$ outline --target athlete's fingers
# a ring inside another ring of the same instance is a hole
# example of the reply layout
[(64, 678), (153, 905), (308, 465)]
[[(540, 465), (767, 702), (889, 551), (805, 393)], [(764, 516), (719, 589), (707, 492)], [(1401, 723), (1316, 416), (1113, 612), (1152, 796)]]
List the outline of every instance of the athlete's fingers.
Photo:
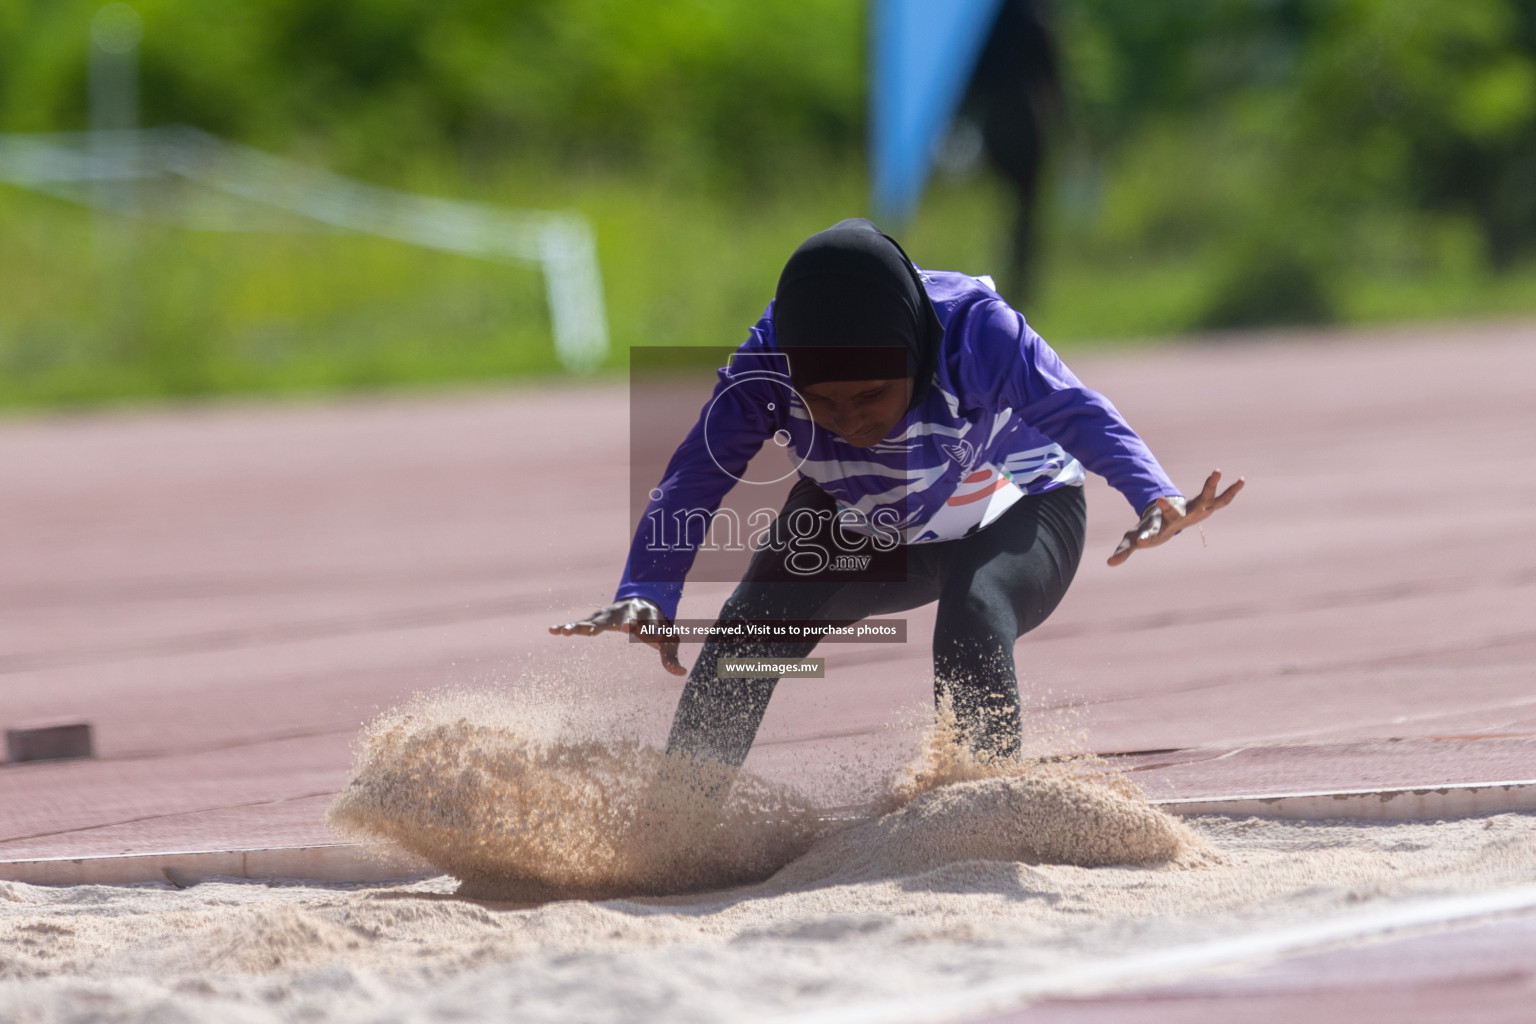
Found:
[(594, 612), (585, 619), (549, 627), (549, 633), (560, 635), (579, 635), (590, 636), (615, 627), (618, 623), (614, 621), (623, 613), (623, 605), (609, 605)]
[[(1218, 510), (1227, 506), (1243, 488), (1245, 480), (1240, 478), (1218, 495), (1208, 496), (1204, 491), (1195, 504), (1191, 506), (1189, 525), (1203, 520)], [(1219, 471), (1212, 474), (1212, 479), (1219, 480)], [(1208, 480), (1207, 489), (1214, 490)]]
[(1108, 560), (1108, 565), (1117, 566), (1127, 561), (1136, 546), (1135, 531), (1129, 531), (1123, 538)]
[(1158, 536), (1162, 530), (1164, 522), (1163, 508), (1159, 503), (1164, 499), (1159, 499), (1145, 509), (1137, 525), (1125, 533), (1120, 543), (1110, 557), (1108, 564), (1112, 566), (1121, 564), (1128, 559), (1133, 551), (1141, 547), (1149, 547), (1159, 543)]
[(676, 641), (668, 641), (657, 644), (663, 667), (671, 674), (680, 676), (686, 675), (688, 670), (681, 664), (677, 656), (678, 646)]
[[(687, 670), (677, 658), (678, 642), (669, 632), (670, 621), (655, 605), (648, 602), (625, 602), (625, 618), (615, 627), (629, 636), (638, 636), (642, 642), (658, 651), (663, 666), (670, 674), (685, 675)], [(654, 628), (646, 631), (647, 625)]]
[(1208, 477), (1197, 499), (1202, 505), (1209, 504), (1215, 498), (1222, 475), (1220, 469), (1215, 469)]
[[(625, 623), (625, 633), (641, 633), (641, 639), (656, 650), (662, 660), (662, 667), (675, 676), (687, 676), (688, 671), (677, 658), (677, 638), (668, 633), (668, 628), (671, 624), (655, 605), (645, 605), (634, 618), (633, 622)], [(642, 626), (653, 626), (657, 629), (648, 636), (641, 632)]]
[(1245, 484), (1245, 479), (1241, 477), (1231, 485), (1215, 499), (1212, 505), (1212, 510), (1223, 508), (1227, 506), (1243, 488)]

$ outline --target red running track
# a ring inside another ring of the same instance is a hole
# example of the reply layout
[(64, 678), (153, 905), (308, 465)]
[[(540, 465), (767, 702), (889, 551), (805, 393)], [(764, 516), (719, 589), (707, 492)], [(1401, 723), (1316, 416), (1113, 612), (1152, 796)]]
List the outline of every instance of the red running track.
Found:
[[(655, 707), (659, 731), (679, 687), (647, 650), (611, 639), (550, 638), (545, 625), (586, 612), (609, 598), (628, 539), (625, 389), (605, 382), (391, 398), (64, 415), (0, 422), (0, 727), (87, 720), (96, 728), (97, 761), (0, 766), (0, 859), (327, 841), (320, 815), (345, 778), (351, 740), (366, 717), (422, 688), (560, 674), (576, 689), (629, 693)], [(1033, 722), (1087, 735), (1093, 749), (1120, 753), (1155, 797), (1536, 778), (1536, 333), (1529, 323), (1192, 344), (1073, 359), (1080, 376), (1113, 398), (1183, 486), (1194, 488), (1212, 466), (1249, 477), (1248, 491), (1205, 530), (1111, 570), (1103, 564), (1132, 511), (1096, 480), (1090, 490), (1089, 558), (1061, 609), (1017, 651)], [(852, 757), (902, 709), (928, 700), (930, 611), (910, 615), (911, 644), (825, 646), (829, 679), (783, 682), (751, 762), (776, 771)], [(681, 614), (709, 618), (727, 588), (693, 587)]]

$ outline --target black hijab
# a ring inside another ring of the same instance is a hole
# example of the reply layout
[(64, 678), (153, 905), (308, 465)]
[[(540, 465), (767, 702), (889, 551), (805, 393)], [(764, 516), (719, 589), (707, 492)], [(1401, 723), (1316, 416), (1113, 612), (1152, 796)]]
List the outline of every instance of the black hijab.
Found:
[(791, 380), (798, 386), (830, 381), (914, 378), (911, 410), (926, 396), (944, 332), (915, 268), (899, 245), (867, 219), (851, 218), (811, 236), (797, 248), (784, 267), (775, 293), (774, 318), (777, 346), (789, 356)]

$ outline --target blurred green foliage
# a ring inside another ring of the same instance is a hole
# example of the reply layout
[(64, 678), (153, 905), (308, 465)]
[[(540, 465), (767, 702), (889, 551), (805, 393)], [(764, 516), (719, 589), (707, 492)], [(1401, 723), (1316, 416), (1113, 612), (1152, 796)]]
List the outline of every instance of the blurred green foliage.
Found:
[[(862, 149), (862, 7), (842, 0), (160, 0), (134, 0), (145, 26), (141, 63), (144, 123), (182, 122), (274, 151), (305, 152), (342, 170), (396, 178), (412, 174), (427, 153), (476, 175), (497, 175), (505, 159), (519, 156), (568, 167), (595, 165), (641, 175), (659, 173), (680, 184), (770, 182), (778, 175), (803, 171), (807, 158), (844, 162)], [(0, 126), (12, 132), (86, 126), (85, 43), (100, 0), (6, 0), (0, 20)]]
[(1069, 159), (1061, 183), (1078, 207), (1065, 244), (1100, 260), (1130, 254), (1142, 259), (1202, 258), (1212, 266), (1207, 295), (1190, 323), (1215, 327), (1329, 320), (1351, 314), (1351, 290), (1369, 289), (1369, 280), (1462, 278), (1512, 268), (1536, 251), (1536, 2), (1513, 0), (1199, 0), (1171, 6), (1122, 0), (1078, 0), (1061, 4), (1061, 37), (1074, 117)]
[[(732, 342), (764, 307), (783, 259), (803, 236), (841, 217), (864, 213), (865, 8), (846, 0), (141, 0), (143, 123), (180, 122), (386, 185), (524, 207), (581, 209), (596, 223), (618, 368), (629, 345)], [(1056, 343), (1169, 335), (1194, 329), (1519, 312), (1536, 310), (1536, 0), (1058, 0), (1050, 7), (1062, 54), (1066, 108), (1055, 139), (1044, 215), (1042, 278), (1024, 311)], [(538, 273), (417, 251), (381, 240), (323, 234), (222, 235), (121, 221), (0, 185), (0, 403), (91, 401), (118, 396), (334, 388), (556, 372)], [(0, 0), (0, 132), (85, 128), (88, 26), (100, 5), (79, 0)], [(979, 272), (995, 271), (1006, 250), (1010, 197), (991, 174), (960, 169), (935, 180), (920, 216), (900, 234), (920, 264)]]

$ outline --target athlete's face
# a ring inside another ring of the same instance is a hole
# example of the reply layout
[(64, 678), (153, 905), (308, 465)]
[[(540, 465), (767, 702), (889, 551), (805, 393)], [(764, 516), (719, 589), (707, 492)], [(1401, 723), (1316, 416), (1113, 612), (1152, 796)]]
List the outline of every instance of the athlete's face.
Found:
[(855, 447), (870, 447), (885, 438), (903, 418), (911, 399), (913, 377), (883, 380), (823, 382), (799, 388), (800, 392), (815, 423), (824, 429), (830, 430)]

